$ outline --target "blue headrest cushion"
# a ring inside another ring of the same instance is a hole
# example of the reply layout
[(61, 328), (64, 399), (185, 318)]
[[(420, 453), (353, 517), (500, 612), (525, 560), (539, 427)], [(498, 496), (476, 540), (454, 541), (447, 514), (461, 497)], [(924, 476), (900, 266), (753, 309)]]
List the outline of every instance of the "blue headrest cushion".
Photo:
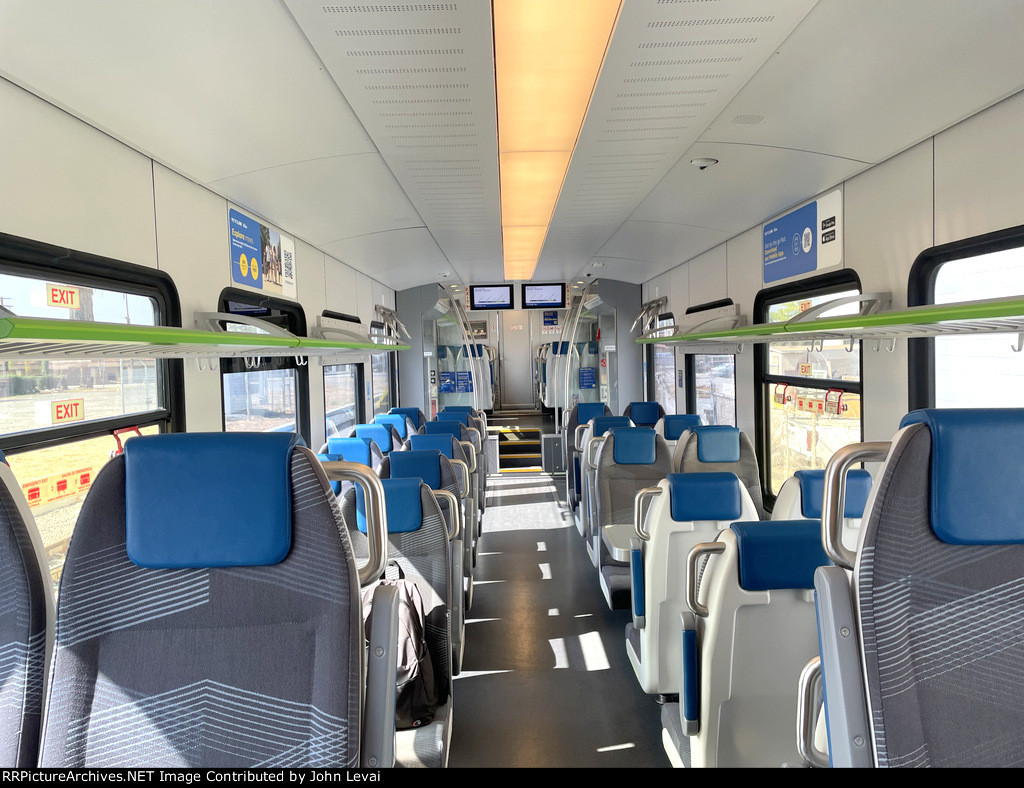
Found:
[[(388, 533), (406, 533), (418, 530), (422, 524), (422, 502), (420, 492), (422, 481), (418, 478), (398, 478), (380, 479), (384, 489)], [(365, 515), (365, 499), (361, 485), (355, 485), (356, 495), (356, 512), (357, 528), (363, 533), (367, 533), (367, 525)]]
[(358, 425), (354, 428), (356, 437), (371, 440), (375, 442), (384, 454), (389, 453), (393, 448), (391, 431), (389, 425), (377, 424), (371, 424), (367, 425)]
[(597, 341), (592, 341), (587, 344), (587, 352), (591, 354), (598, 354), (599, 346)]
[(461, 440), (462, 429), (464, 425), (457, 421), (446, 420), (444, 421), (428, 422), (424, 425), (425, 433), (429, 435), (440, 434), (449, 434)]
[(454, 454), (452, 440), (452, 436), (445, 434), (437, 435), (411, 435), (409, 441), (409, 446), (412, 451), (429, 450), (438, 451), (450, 460), (454, 458)]
[(592, 419), (604, 416), (606, 407), (603, 403), (581, 403), (576, 406), (577, 412), (577, 424), (585, 424)]
[(346, 461), (360, 463), (372, 467), (372, 456), (369, 441), (358, 437), (340, 438), (328, 438), (327, 445), (329, 454), (337, 456)]
[(4, 463), (5, 464), (9, 464), (6, 459), (4, 454), (1, 450), (0, 453), (0, 462)]
[(1024, 459), (1024, 409), (928, 409), (910, 412), (900, 423), (900, 428), (919, 423), (926, 424), (931, 433), (930, 490), (930, 517), (932, 529), (938, 539), (949, 544), (1024, 544), (1024, 520), (1021, 515), (1024, 504), (1024, 490), (1020, 478), (1020, 469)]
[(569, 342), (557, 342), (552, 344), (552, 350), (555, 355), (565, 355), (569, 353)]
[(737, 462), (740, 458), (740, 433), (737, 428), (725, 425), (709, 425), (693, 427), (691, 431), (697, 435), (697, 454), (699, 462)]
[(761, 591), (775, 589), (814, 589), (814, 574), (817, 567), (831, 564), (823, 549), (820, 522), (813, 520), (791, 520), (793, 521), (739, 522), (731, 525), (737, 541), (740, 588), (749, 591)]
[(598, 437), (605, 434), (608, 430), (625, 427), (629, 427), (633, 426), (629, 418), (622, 416), (601, 416), (593, 419), (593, 436)]
[(650, 427), (623, 427), (615, 430), (611, 439), (613, 443), (613, 458), (616, 464), (639, 465), (649, 465), (655, 462), (657, 454), (657, 433)]
[[(341, 455), (335, 454), (329, 454), (319, 453), (315, 456), (322, 462), (333, 462), (345, 459)], [(340, 494), (341, 490), (341, 483), (337, 481), (330, 481), (331, 488), (336, 496)]]
[(419, 408), (413, 407), (392, 407), (389, 412), (393, 414), (398, 414), (408, 418), (419, 428), (422, 424), (422, 414)]
[[(804, 518), (813, 519), (821, 519), (824, 494), (824, 470), (799, 470), (794, 475), (798, 480), (801, 492), (801, 513)], [(871, 475), (864, 469), (852, 469), (847, 472), (846, 487), (844, 502), (844, 518), (862, 518), (872, 483)]]
[(742, 516), (742, 501), (741, 486), (738, 478), (735, 474), (726, 472), (714, 472), (710, 473), (684, 473), (670, 474), (666, 477), (668, 482), (670, 499), (670, 515), (675, 522), (701, 521), (721, 521), (734, 520)]
[(407, 451), (393, 452), (389, 457), (391, 478), (419, 477), (433, 490), (441, 489), (440, 451), (412, 450)]
[(663, 424), (664, 436), (666, 440), (678, 440), (681, 434), (685, 431), (701, 425), (701, 421), (699, 416), (694, 414), (680, 414), (676, 415), (665, 415)]
[(655, 402), (631, 402), (629, 406), (629, 417), (637, 426), (651, 426), (655, 425), (661, 416), (661, 409), (659, 403)]
[(127, 554), (134, 563), (148, 568), (186, 568), (269, 565), (282, 562), (290, 550), (292, 505), (290, 465), (297, 438), (295, 433), (188, 433), (138, 437), (125, 443)]
[(461, 411), (451, 411), (446, 408), (438, 414), (438, 421), (456, 421), (468, 427), (471, 426), (470, 419), (470, 413)]
[(407, 425), (404, 416), (400, 414), (379, 414), (374, 416), (374, 423), (394, 427), (402, 439), (406, 438)]
[(470, 406), (462, 405), (446, 405), (442, 412), (459, 412), (472, 413), (474, 409)]

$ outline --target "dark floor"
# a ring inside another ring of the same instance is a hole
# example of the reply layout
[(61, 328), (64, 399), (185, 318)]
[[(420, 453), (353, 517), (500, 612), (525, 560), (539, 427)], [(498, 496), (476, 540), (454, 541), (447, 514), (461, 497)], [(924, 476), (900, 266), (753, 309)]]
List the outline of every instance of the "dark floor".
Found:
[[(625, 652), (624, 631), (629, 612), (607, 610), (594, 568), (568, 511), (555, 498), (565, 480), (542, 474), (491, 477), (477, 569), (474, 603), (468, 614), (463, 670), (455, 684), (450, 763), (452, 767), (663, 767), (670, 765), (661, 746), (660, 707), (640, 690)], [(504, 420), (492, 417), (491, 426)]]

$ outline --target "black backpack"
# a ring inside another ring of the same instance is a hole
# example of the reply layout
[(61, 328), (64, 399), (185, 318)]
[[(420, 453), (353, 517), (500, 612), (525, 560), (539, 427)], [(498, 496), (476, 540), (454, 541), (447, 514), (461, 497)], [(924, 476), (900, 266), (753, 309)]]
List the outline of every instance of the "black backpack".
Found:
[[(425, 616), (424, 605), (420, 591), (414, 582), (403, 579), (382, 579), (377, 583), (395, 586), (398, 590), (398, 628), (395, 726), (399, 730), (420, 727), (433, 721), (438, 704), (438, 693), (432, 664), (425, 637)], [(363, 616), (368, 630), (372, 614), (372, 597), (376, 582), (362, 591)]]

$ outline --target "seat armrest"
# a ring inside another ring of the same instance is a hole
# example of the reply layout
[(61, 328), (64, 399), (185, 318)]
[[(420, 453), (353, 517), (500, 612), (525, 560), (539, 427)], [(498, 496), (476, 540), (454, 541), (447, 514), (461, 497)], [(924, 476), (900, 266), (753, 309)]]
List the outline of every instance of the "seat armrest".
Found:
[(398, 615), (398, 589), (393, 585), (380, 584), (373, 592), (371, 625), (366, 635), (368, 645), (366, 689), (363, 711), (363, 727), (360, 751), (361, 768), (393, 768), (395, 760), (395, 717), (397, 665)]
[(633, 626), (637, 630), (644, 629), (646, 620), (646, 611), (643, 556), (643, 547), (639, 538), (633, 536), (630, 540), (630, 554), (631, 602)]
[(679, 685), (680, 691), (679, 707), (683, 733), (688, 736), (695, 736), (699, 731), (700, 705), (700, 681), (699, 670), (700, 658), (697, 640), (697, 617), (691, 612), (681, 612), (682, 648), (681, 672)]

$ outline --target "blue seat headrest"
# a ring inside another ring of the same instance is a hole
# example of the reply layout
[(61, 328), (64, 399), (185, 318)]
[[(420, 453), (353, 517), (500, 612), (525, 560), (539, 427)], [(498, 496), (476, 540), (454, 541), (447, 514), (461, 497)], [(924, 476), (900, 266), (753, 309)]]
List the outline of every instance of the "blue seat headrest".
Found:
[(592, 419), (600, 417), (605, 415), (606, 407), (603, 403), (581, 403), (576, 406), (577, 420), (577, 424), (586, 424)]
[(467, 411), (451, 411), (446, 408), (441, 411), (438, 415), (438, 421), (456, 421), (468, 427), (471, 426), (470, 419), (471, 414)]
[(643, 402), (631, 402), (628, 408), (628, 417), (638, 426), (651, 426), (655, 425), (661, 416), (661, 408), (660, 404), (656, 402), (645, 401)]
[(1024, 409), (925, 409), (911, 412), (901, 420), (900, 428), (923, 422), (931, 432), (930, 488), (929, 498), (931, 527), (937, 538), (946, 543), (968, 545), (1015, 544), (1024, 543), (1024, 520), (1021, 515), (1024, 504), (1024, 488), (1020, 480), (1020, 469), (1024, 461)]
[(446, 405), (442, 411), (443, 412), (459, 412), (472, 413), (474, 409), (470, 406), (462, 405)]
[[(421, 490), (422, 480), (418, 478), (390, 478), (381, 480), (384, 490), (388, 533), (406, 533), (418, 530), (422, 524), (422, 507)], [(365, 514), (365, 499), (361, 485), (355, 485), (356, 495), (356, 517), (358, 530), (364, 533), (368, 532)]]
[(9, 465), (3, 452), (1, 450), (0, 452), (0, 461), (1, 463)]
[(400, 414), (379, 414), (374, 416), (374, 424), (381, 424), (386, 426), (391, 425), (398, 433), (403, 440), (407, 437), (407, 427), (405, 417)]
[(600, 416), (593, 419), (593, 436), (598, 437), (613, 429), (633, 426), (629, 418), (622, 416)]
[[(333, 462), (345, 459), (339, 454), (319, 453), (315, 456), (322, 462)], [(341, 490), (341, 483), (337, 481), (330, 481), (331, 488), (336, 496), (340, 494)]]
[(442, 421), (428, 422), (424, 425), (425, 433), (429, 435), (442, 434), (449, 434), (461, 440), (461, 432), (464, 425), (460, 421), (446, 420)]
[[(794, 475), (798, 480), (801, 492), (801, 513), (804, 518), (813, 519), (820, 519), (822, 515), (824, 492), (824, 470), (799, 470)], [(844, 518), (862, 518), (871, 488), (872, 480), (869, 473), (862, 469), (852, 469), (847, 472), (846, 487), (844, 502)]]
[(346, 461), (360, 463), (372, 467), (372, 456), (369, 440), (356, 437), (342, 438), (329, 438), (327, 442), (328, 454), (337, 456)]
[(188, 568), (271, 565), (283, 561), (290, 549), (292, 501), (290, 467), (298, 436), (294, 433), (188, 433), (138, 437), (125, 443), (125, 464), (126, 538), (128, 557), (137, 565), (152, 568)]
[(734, 520), (742, 516), (742, 501), (741, 486), (738, 478), (735, 474), (727, 472), (713, 472), (709, 473), (682, 473), (670, 474), (666, 477), (669, 487), (671, 518), (677, 522), (702, 521), (719, 521)]
[(440, 460), (441, 452), (428, 450), (410, 450), (406, 451), (394, 452), (389, 456), (391, 478), (419, 477), (433, 490), (441, 489), (441, 465)]
[(715, 463), (730, 462), (738, 462), (740, 458), (740, 433), (737, 428), (725, 425), (694, 426), (691, 431), (697, 436), (697, 457), (700, 462), (711, 462)]
[(657, 453), (657, 433), (650, 427), (623, 427), (614, 430), (612, 438), (613, 444), (613, 458), (616, 464), (633, 465), (650, 465), (656, 461)]
[(552, 350), (554, 355), (565, 355), (569, 353), (569, 342), (557, 342), (552, 344)]
[(415, 434), (410, 436), (409, 443), (410, 449), (418, 451), (423, 450), (431, 450), (438, 451), (450, 460), (454, 458), (454, 453), (452, 440), (452, 436), (447, 434), (427, 435), (419, 435)]
[(413, 407), (392, 407), (389, 412), (393, 414), (398, 414), (408, 418), (415, 424), (416, 428), (422, 427), (423, 415), (419, 408)]
[(831, 564), (822, 546), (820, 522), (813, 520), (791, 520), (793, 521), (739, 522), (731, 525), (737, 541), (740, 588), (749, 591), (761, 591), (775, 589), (814, 589), (814, 573), (818, 567)]
[(699, 416), (694, 414), (680, 414), (676, 415), (667, 415), (663, 418), (664, 422), (663, 427), (665, 440), (678, 440), (681, 435), (684, 431), (689, 430), (701, 425), (701, 421)]
[(371, 424), (367, 425), (358, 425), (354, 428), (356, 437), (371, 440), (375, 442), (384, 454), (389, 453), (393, 449), (392, 436), (389, 425), (377, 424)]
[(599, 345), (597, 341), (592, 341), (587, 344), (587, 352), (591, 354), (596, 354), (599, 350)]

